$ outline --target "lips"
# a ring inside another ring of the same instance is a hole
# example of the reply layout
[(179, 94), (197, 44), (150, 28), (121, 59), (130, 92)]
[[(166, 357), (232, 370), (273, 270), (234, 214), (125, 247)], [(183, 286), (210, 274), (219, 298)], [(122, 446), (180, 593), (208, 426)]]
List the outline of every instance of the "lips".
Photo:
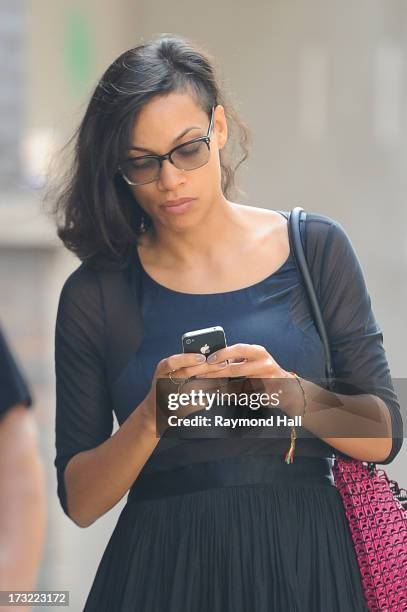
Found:
[(186, 198), (182, 198), (175, 200), (170, 200), (164, 203), (162, 206), (167, 208), (168, 207), (178, 206), (182, 204), (190, 201), (196, 198), (192, 198), (184, 197)]

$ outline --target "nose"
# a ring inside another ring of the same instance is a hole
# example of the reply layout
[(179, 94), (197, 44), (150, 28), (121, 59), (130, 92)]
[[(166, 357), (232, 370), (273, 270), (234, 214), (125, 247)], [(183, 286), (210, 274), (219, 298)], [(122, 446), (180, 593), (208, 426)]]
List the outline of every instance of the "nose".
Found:
[(157, 182), (158, 184), (158, 188), (165, 191), (169, 191), (174, 190), (174, 186), (175, 187), (184, 181), (184, 171), (177, 168), (167, 159), (162, 161), (159, 178)]

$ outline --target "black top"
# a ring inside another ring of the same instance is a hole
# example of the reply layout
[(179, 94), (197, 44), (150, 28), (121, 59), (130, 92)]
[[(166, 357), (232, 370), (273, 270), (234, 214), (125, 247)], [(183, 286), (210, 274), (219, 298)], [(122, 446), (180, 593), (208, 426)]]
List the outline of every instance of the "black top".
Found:
[[(303, 287), (291, 253), (283, 265), (262, 281), (245, 288), (217, 294), (190, 294), (171, 290), (154, 281), (144, 270), (135, 249), (122, 273), (105, 273), (92, 263), (82, 263), (67, 279), (61, 292), (56, 323), (55, 356), (57, 402), (56, 411), (56, 461), (59, 497), (66, 513), (66, 494), (63, 479), (63, 472), (70, 458), (78, 452), (96, 447), (112, 434), (113, 411), (121, 425), (148, 393), (155, 366), (162, 357), (181, 352), (180, 332), (220, 324), (224, 327), (229, 345), (239, 341), (257, 343), (266, 347), (284, 369), (293, 370), (308, 379), (324, 377), (324, 358), (323, 349), (308, 308)], [(384, 400), (392, 416), (393, 443), (390, 455), (382, 464), (390, 463), (400, 450), (402, 442), (402, 424), (399, 404), (393, 387), (382, 341), (382, 334), (373, 314), (361, 267), (347, 234), (339, 223), (325, 216), (308, 212), (306, 226), (302, 231), (307, 259), (329, 336), (336, 376), (359, 381), (365, 381), (362, 391), (375, 393)], [(277, 454), (285, 454), (289, 445), (289, 429), (284, 439), (234, 439), (178, 440), (162, 438), (142, 470), (145, 473), (239, 453), (252, 454), (270, 453), (271, 444)], [(322, 440), (309, 435), (297, 440), (296, 455), (332, 457), (332, 448)]]
[(32, 398), (26, 382), (12, 355), (2, 331), (0, 330), (0, 418), (10, 408), (18, 404), (23, 404), (28, 407), (32, 405)]

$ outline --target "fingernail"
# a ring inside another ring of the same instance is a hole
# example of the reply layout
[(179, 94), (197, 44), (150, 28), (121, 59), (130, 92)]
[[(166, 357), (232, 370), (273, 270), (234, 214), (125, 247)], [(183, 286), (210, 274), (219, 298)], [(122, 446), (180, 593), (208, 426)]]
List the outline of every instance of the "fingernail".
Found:
[(220, 362), (219, 365), (218, 363), (219, 367), (224, 367), (228, 365), (228, 362), (226, 361), (222, 361), (224, 362)]
[(209, 363), (213, 363), (215, 360), (216, 362), (217, 356), (215, 352), (214, 354), (212, 354), (207, 358), (207, 362)]
[(201, 354), (197, 354), (196, 359), (199, 363), (201, 363), (205, 361), (206, 361), (206, 359), (205, 355)]

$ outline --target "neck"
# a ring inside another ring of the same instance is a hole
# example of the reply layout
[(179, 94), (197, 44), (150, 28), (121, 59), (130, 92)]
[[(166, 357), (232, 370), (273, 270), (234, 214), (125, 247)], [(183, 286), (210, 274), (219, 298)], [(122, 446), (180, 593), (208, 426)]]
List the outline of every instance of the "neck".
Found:
[(169, 263), (180, 266), (190, 266), (203, 261), (215, 261), (222, 257), (223, 253), (230, 255), (231, 250), (235, 250), (244, 237), (247, 230), (242, 213), (245, 206), (234, 203), (223, 198), (211, 206), (203, 221), (192, 226), (180, 228), (169, 228), (160, 224), (156, 224), (146, 237), (145, 245), (151, 250), (158, 259), (165, 253), (165, 260)]

